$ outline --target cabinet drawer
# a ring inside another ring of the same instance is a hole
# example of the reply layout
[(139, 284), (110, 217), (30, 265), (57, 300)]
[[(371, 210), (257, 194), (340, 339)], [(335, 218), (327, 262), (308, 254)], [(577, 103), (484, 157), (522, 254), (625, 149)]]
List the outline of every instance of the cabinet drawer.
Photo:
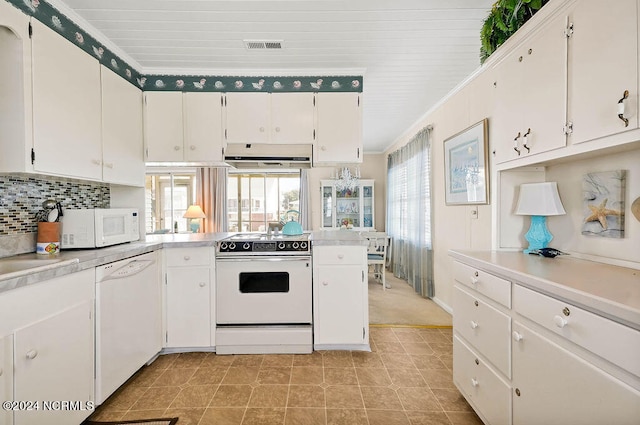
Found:
[(510, 357), (511, 345), (511, 320), (509, 316), (501, 312), (456, 285), (454, 289), (453, 300), (453, 322), (454, 330), (486, 357), (494, 366), (508, 377), (511, 377)]
[(206, 266), (210, 265), (211, 250), (205, 247), (201, 247), (199, 248), (171, 248), (166, 250), (166, 262), (168, 267), (193, 266)]
[(366, 264), (365, 247), (359, 246), (324, 246), (322, 247), (313, 247), (313, 259), (316, 264), (332, 265), (353, 264)]
[(570, 304), (536, 292), (518, 285), (514, 285), (514, 310), (523, 316), (528, 318), (549, 330), (564, 337), (568, 340), (598, 355), (635, 375), (640, 377), (640, 332), (611, 320), (574, 306)]
[(509, 385), (505, 382), (468, 346), (455, 335), (453, 341), (453, 376), (454, 382), (463, 395), (478, 412), (488, 424), (511, 424), (511, 390)]
[(454, 279), (464, 285), (472, 288), (480, 293), (505, 306), (511, 309), (511, 282), (476, 268), (454, 261), (453, 263)]

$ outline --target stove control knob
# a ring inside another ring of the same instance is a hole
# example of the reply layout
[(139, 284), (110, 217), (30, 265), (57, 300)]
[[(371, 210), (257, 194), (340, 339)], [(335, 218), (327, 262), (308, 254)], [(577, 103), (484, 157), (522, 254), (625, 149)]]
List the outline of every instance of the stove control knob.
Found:
[(242, 247), (244, 250), (248, 250), (249, 249), (251, 245), (247, 242), (245, 242)]
[(308, 249), (307, 248), (307, 242), (301, 242), (300, 244), (300, 248), (304, 250)]
[(297, 242), (293, 242), (292, 247), (297, 250), (299, 247), (299, 243)]
[(227, 247), (228, 247), (226, 242), (222, 242), (220, 245), (220, 250), (223, 251), (227, 249)]
[(285, 244), (284, 242), (280, 242), (278, 245), (278, 249), (283, 250), (285, 249)]
[(230, 242), (229, 244), (229, 248), (230, 250), (234, 250), (236, 246), (234, 242)]

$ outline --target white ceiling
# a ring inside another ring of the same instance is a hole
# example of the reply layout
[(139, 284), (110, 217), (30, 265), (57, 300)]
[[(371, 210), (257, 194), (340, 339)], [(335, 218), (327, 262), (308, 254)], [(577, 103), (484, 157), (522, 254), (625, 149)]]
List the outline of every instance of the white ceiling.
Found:
[[(363, 131), (365, 153), (382, 152), (432, 106), (479, 66), (480, 27), (494, 0), (50, 0), (52, 4), (141, 72), (147, 74), (270, 75), (364, 75)], [(246, 50), (243, 41), (248, 40), (283, 40), (283, 50)]]

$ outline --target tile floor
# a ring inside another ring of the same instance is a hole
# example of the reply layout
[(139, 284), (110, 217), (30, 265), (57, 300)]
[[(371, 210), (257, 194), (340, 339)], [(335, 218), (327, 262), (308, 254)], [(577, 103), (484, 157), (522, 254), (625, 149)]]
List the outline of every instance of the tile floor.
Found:
[(211, 353), (191, 353), (163, 355), (149, 366), (143, 368), (93, 413), (91, 419), (103, 421), (166, 417), (180, 417), (178, 425), (343, 425), (478, 425), (482, 423), (454, 386), (452, 380), (452, 329), (372, 327), (370, 331), (372, 352), (326, 351), (303, 355), (244, 355), (224, 356)]

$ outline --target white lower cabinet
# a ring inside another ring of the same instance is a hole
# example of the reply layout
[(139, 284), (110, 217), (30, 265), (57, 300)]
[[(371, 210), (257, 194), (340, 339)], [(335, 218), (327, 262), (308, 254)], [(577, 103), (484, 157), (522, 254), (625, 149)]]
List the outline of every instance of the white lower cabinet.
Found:
[(13, 412), (13, 416), (5, 411), (0, 412), (1, 423), (11, 425), (61, 425), (78, 424), (91, 414), (94, 395), (94, 269), (78, 272), (0, 294), (0, 311), (11, 311), (12, 315), (5, 315), (0, 323), (0, 335), (7, 335), (0, 339), (0, 399), (17, 402), (31, 402), (32, 410), (22, 408)]
[(366, 246), (321, 246), (313, 248), (314, 327), (314, 349), (344, 348), (349, 349), (366, 349), (368, 345), (368, 289), (366, 279)]
[(215, 293), (213, 289), (214, 275), (213, 271), (214, 265), (212, 248), (206, 247), (198, 248), (178, 248), (165, 250), (166, 261), (165, 322), (165, 348), (211, 347), (215, 344), (214, 338), (215, 332), (215, 319), (213, 298)]
[(640, 419), (640, 392), (632, 388), (567, 350), (555, 344), (541, 335), (515, 320), (513, 328), (514, 345), (513, 350), (513, 425), (564, 424), (609, 424), (624, 425), (638, 424)]

